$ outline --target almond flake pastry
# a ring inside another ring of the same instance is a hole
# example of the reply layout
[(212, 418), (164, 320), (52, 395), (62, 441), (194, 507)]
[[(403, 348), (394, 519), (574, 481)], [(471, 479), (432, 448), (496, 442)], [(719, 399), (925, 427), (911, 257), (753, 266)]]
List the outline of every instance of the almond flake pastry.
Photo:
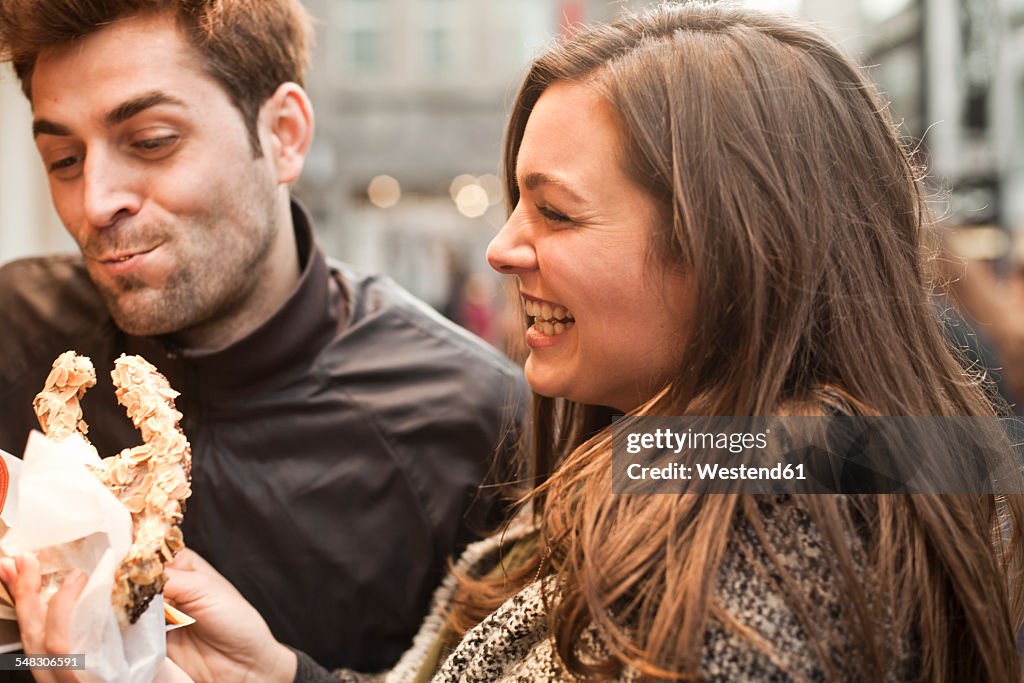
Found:
[[(163, 566), (184, 546), (181, 528), (184, 500), (190, 495), (191, 453), (189, 443), (178, 424), (182, 416), (175, 408), (174, 400), (179, 394), (171, 388), (166, 378), (142, 357), (121, 355), (111, 373), (118, 401), (141, 434), (143, 445), (122, 450), (118, 455), (102, 459), (92, 471), (122, 502), (131, 514), (133, 525), (133, 542), (115, 575), (112, 601), (122, 628), (135, 622), (167, 581)], [(56, 358), (43, 390), (35, 398), (33, 406), (43, 431), (52, 440), (59, 442), (76, 433), (86, 436), (88, 429), (79, 403), (86, 390), (96, 384), (95, 370), (89, 358), (67, 351)]]

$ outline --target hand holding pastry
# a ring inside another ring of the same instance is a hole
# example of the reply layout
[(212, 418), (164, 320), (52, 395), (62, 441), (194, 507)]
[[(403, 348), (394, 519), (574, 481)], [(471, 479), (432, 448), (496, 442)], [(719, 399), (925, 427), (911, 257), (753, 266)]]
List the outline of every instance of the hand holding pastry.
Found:
[(168, 633), (168, 656), (196, 681), (240, 681), (251, 680), (292, 682), (296, 668), (296, 655), (276, 640), (261, 616), (224, 577), (196, 553), (185, 548), (167, 567), (168, 581), (164, 591), (166, 600), (196, 619), (196, 624)]
[[(77, 570), (68, 575), (62, 586), (47, 602), (42, 599), (40, 565), (35, 555), (27, 554), (16, 559), (0, 558), (0, 576), (14, 601), (23, 649), (26, 654), (45, 655), (66, 655), (70, 648), (70, 631), (71, 613), (74, 605), (86, 584), (87, 575)], [(38, 683), (65, 683), (79, 681), (75, 670), (33, 670), (33, 676)]]

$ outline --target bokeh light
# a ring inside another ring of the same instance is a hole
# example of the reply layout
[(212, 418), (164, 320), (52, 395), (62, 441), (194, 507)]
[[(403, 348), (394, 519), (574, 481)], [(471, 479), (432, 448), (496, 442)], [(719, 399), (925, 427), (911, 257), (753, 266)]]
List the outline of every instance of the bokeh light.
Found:
[(371, 180), (367, 189), (368, 196), (371, 203), (380, 208), (388, 208), (397, 204), (401, 197), (401, 188), (399, 183), (394, 177), (387, 175), (378, 175)]
[(457, 198), (461, 190), (466, 187), (477, 183), (477, 179), (473, 175), (467, 174), (460, 174), (453, 179), (449, 186), (449, 192), (452, 200), (457, 202)]
[(471, 218), (475, 218), (483, 215), (487, 210), (490, 205), (488, 195), (484, 188), (475, 183), (466, 185), (459, 190), (455, 200), (456, 206), (460, 213)]

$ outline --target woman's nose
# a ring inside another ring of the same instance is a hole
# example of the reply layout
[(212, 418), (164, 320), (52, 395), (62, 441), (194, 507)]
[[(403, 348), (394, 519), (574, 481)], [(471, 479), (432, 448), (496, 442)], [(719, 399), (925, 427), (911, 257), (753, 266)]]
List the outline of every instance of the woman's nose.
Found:
[(508, 220), (491, 242), (487, 250), (487, 260), (493, 269), (503, 274), (517, 274), (537, 268), (537, 259), (530, 228), (526, 222), (520, 219), (517, 211), (510, 216)]

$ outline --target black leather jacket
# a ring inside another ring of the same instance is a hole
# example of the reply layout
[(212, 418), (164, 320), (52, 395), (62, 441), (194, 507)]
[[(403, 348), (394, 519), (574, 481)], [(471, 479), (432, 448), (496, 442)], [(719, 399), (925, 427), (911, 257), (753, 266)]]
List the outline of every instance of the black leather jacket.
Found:
[(181, 394), (177, 402), (193, 452), (193, 494), (187, 504), (184, 527), (186, 544), (210, 560), (262, 614), (279, 640), (307, 652), (324, 666), (373, 671), (393, 664), (416, 630), (451, 553), (483, 531), (494, 512), (490, 497), (477, 494), (499, 443), (521, 416), (524, 392), (520, 371), (497, 352), (447, 321), (385, 277), (362, 275), (343, 265), (326, 261), (315, 243), (307, 216), (298, 207), (292, 209), (304, 267), (299, 285), (285, 306), (257, 330), (228, 348), (210, 351), (176, 350), (159, 339), (132, 337), (116, 329), (77, 255), (20, 260), (0, 268), (0, 448), (20, 455), (30, 429), (37, 428), (31, 405), (57, 355), (70, 348), (93, 359), (100, 381), (82, 401), (90, 437), (102, 454), (113, 454), (140, 441), (115, 399), (107, 373), (120, 353), (139, 353), (159, 368)]

